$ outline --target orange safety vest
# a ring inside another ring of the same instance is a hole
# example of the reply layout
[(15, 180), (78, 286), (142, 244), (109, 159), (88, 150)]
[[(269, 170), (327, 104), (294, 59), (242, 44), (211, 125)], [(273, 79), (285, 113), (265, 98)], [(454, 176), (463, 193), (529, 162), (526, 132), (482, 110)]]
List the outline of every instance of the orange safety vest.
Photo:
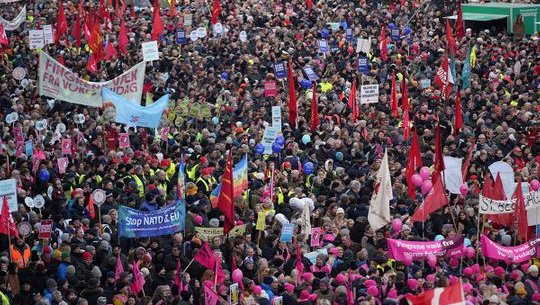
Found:
[(24, 249), (23, 253), (22, 253), (12, 245), (10, 250), (11, 258), (12, 262), (17, 264), (18, 269), (25, 269), (28, 265), (31, 256), (31, 252), (28, 246)]

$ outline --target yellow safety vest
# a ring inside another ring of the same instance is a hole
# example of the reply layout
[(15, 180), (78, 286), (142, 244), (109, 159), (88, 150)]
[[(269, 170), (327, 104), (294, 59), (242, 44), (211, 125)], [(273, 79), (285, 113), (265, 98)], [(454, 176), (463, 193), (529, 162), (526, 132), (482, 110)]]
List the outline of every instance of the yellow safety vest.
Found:
[(197, 164), (191, 167), (191, 168), (186, 170), (187, 175), (190, 180), (194, 181), (196, 177), (196, 172), (197, 174), (198, 169), (200, 166), (201, 165)]
[(198, 184), (200, 180), (203, 184), (204, 184), (206, 192), (210, 192), (211, 191), (210, 186), (210, 184), (214, 184), (216, 183), (216, 179), (213, 177), (209, 177), (211, 178), (207, 181), (201, 177), (200, 177), (196, 180), (196, 184)]
[(173, 162), (171, 162), (171, 164), (168, 169), (164, 172), (166, 172), (166, 179), (169, 180), (173, 177), (174, 177), (176, 170), (176, 164)]
[(2, 301), (2, 304), (5, 305), (10, 305), (10, 301), (8, 297), (2, 292), (0, 290), (0, 297)]
[(136, 175), (131, 175), (132, 179), (136, 182), (138, 191), (139, 192), (139, 196), (143, 197), (144, 195), (144, 185), (141, 179)]

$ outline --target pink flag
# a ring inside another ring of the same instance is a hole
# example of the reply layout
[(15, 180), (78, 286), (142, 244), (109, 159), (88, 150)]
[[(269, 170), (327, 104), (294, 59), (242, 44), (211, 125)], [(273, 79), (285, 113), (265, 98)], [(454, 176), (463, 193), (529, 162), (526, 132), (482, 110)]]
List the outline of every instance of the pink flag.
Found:
[(181, 291), (184, 289), (183, 286), (182, 275), (181, 264), (181, 260), (179, 259), (178, 258), (176, 270), (176, 274), (174, 278), (174, 281), (177, 286), (179, 291)]
[(225, 277), (220, 260), (221, 259), (216, 259), (216, 264), (215, 262), (216, 268), (215, 267), (216, 276), (216, 280), (218, 284), (222, 284), (225, 278)]
[(140, 271), (138, 266), (134, 261), (133, 263), (133, 272), (134, 280), (130, 287), (132, 291), (136, 293), (138, 295), (141, 290), (143, 290), (143, 288), (145, 284), (145, 280), (144, 276)]
[(9, 46), (9, 41), (4, 27), (3, 24), (0, 23), (0, 48), (2, 44), (3, 45)]
[(23, 131), (21, 127), (14, 127), (13, 129), (14, 137), (16, 142), (24, 142), (24, 140)]
[(205, 305), (215, 305), (218, 303), (219, 299), (218, 295), (209, 287), (206, 285), (204, 285), (204, 293)]
[(297, 277), (297, 282), (300, 283), (300, 278), (301, 280), (302, 276), (304, 270), (304, 266), (302, 260), (302, 255), (303, 257), (302, 251), (299, 244), (297, 242), (296, 249), (296, 257), (295, 268), (296, 268), (298, 272)]
[(117, 261), (115, 271), (115, 279), (116, 281), (120, 279), (121, 275), (124, 271), (123, 264), (122, 264), (120, 252), (119, 252), (117, 257)]
[(130, 143), (129, 134), (127, 133), (121, 133), (118, 135), (119, 143), (119, 147), (122, 148), (128, 148), (130, 147)]
[(212, 270), (215, 266), (215, 258), (213, 253), (208, 244), (209, 243), (204, 243), (194, 258), (195, 260), (208, 269)]
[(113, 44), (109, 42), (106, 47), (105, 50), (105, 59), (108, 60), (114, 59), (118, 58), (118, 53), (116, 49)]
[(72, 140), (69, 138), (62, 140), (62, 154), (65, 155), (71, 155), (72, 153)]

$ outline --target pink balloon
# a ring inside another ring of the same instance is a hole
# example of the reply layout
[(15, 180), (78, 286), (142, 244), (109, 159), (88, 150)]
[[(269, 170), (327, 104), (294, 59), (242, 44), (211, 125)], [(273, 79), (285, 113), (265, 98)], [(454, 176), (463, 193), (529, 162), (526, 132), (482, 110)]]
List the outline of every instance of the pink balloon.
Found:
[(421, 188), (422, 195), (425, 195), (432, 189), (433, 185), (431, 181), (429, 180), (427, 180), (422, 183)]
[(403, 262), (406, 266), (410, 266), (413, 262), (413, 260), (412, 256), (408, 255), (405, 255)]
[(243, 274), (241, 270), (239, 269), (237, 269), (233, 271), (232, 275), (232, 279), (234, 283), (239, 283), (241, 282), (243, 278)]
[(463, 197), (466, 197), (469, 191), (469, 187), (468, 187), (467, 183), (462, 183), (464, 184), (460, 185), (460, 189), (459, 187), (460, 192)]
[(416, 187), (420, 187), (421, 186), (423, 181), (421, 176), (418, 174), (413, 174), (411, 178), (411, 180), (412, 184)]
[(537, 179), (533, 179), (532, 181), (531, 179), (530, 185), (532, 190), (534, 191), (538, 191), (540, 188), (540, 183)]
[(470, 259), (474, 257), (476, 253), (474, 249), (475, 248), (469, 247), (467, 247), (465, 251), (466, 257)]
[(431, 267), (435, 267), (437, 263), (437, 259), (434, 254), (429, 254), (427, 257), (428, 265)]
[(428, 180), (431, 174), (431, 173), (430, 169), (426, 166), (425, 166), (421, 168), (419, 173), (421, 177), (423, 180), (424, 181)]
[(392, 227), (394, 231), (395, 232), (400, 232), (402, 227), (402, 220), (400, 218), (396, 218), (392, 220)]

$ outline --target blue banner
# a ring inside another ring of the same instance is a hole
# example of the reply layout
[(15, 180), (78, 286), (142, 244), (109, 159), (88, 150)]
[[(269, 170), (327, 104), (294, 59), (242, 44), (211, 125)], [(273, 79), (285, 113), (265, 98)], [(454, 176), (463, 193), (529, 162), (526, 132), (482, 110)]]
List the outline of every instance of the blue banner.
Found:
[(346, 31), (346, 41), (349, 42), (349, 43), (353, 41), (353, 35), (352, 30), (351, 28), (347, 28)]
[(119, 211), (119, 233), (120, 237), (133, 238), (152, 237), (171, 234), (184, 230), (185, 226), (185, 216), (186, 214), (185, 201), (181, 199), (174, 204), (159, 210), (150, 212), (145, 212), (124, 206), (120, 206)]
[(287, 77), (287, 71), (285, 67), (285, 63), (283, 62), (278, 62), (274, 64), (274, 70), (276, 78), (281, 79), (286, 79)]
[(306, 74), (309, 80), (313, 82), (317, 81), (319, 78), (316, 74), (312, 66), (307, 65), (305, 66), (304, 66), (303, 70)]
[(367, 74), (371, 71), (370, 70), (368, 59), (367, 57), (359, 57), (358, 60), (358, 71), (363, 74)]
[(135, 126), (151, 128), (157, 128), (159, 124), (164, 111), (168, 106), (169, 100), (169, 95), (165, 95), (151, 105), (145, 107), (134, 103), (128, 100), (122, 96), (103, 86), (102, 91), (102, 95), (104, 112), (109, 111), (113, 107), (115, 114), (115, 122), (126, 124), (128, 126)]
[(323, 39), (324, 40), (319, 40), (319, 52), (322, 53), (328, 53), (329, 51), (329, 46), (327, 41)]
[(400, 41), (401, 39), (401, 32), (400, 28), (399, 28), (395, 27), (397, 28), (391, 29), (391, 36), (393, 41)]

